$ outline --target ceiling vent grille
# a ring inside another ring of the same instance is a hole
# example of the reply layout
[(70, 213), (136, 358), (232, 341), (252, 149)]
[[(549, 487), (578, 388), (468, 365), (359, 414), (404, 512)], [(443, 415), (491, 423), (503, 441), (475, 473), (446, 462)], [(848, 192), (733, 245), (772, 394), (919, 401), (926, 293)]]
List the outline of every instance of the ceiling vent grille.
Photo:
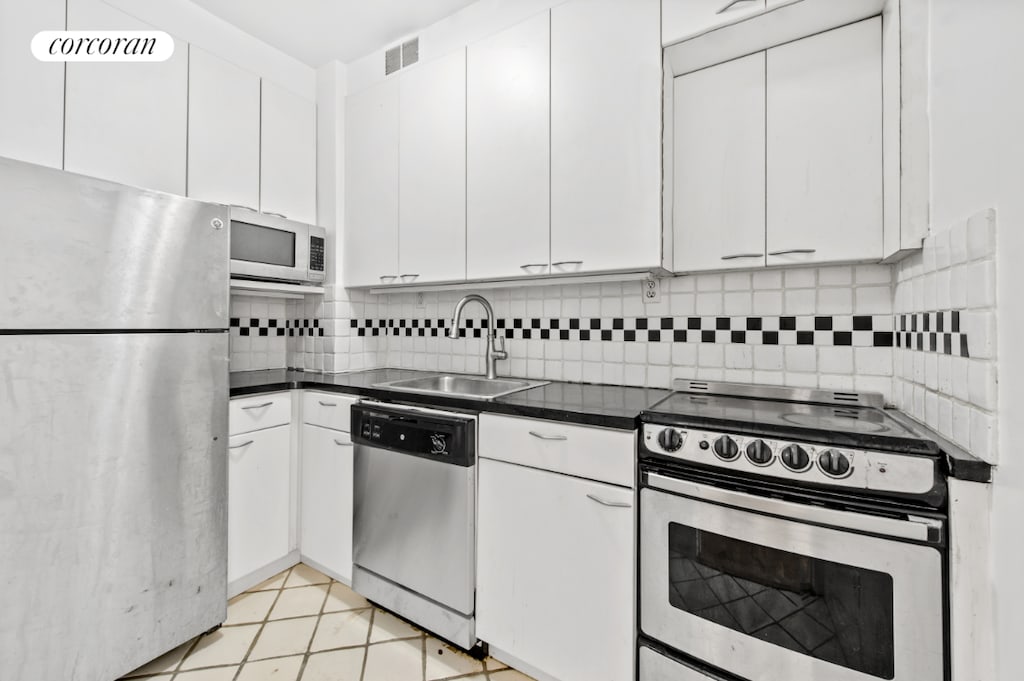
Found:
[(402, 44), (402, 66), (407, 67), (419, 61), (419, 39), (418, 37)]
[(399, 45), (386, 51), (385, 56), (385, 75), (390, 75), (400, 69), (402, 65), (402, 60), (401, 55), (402, 49)]

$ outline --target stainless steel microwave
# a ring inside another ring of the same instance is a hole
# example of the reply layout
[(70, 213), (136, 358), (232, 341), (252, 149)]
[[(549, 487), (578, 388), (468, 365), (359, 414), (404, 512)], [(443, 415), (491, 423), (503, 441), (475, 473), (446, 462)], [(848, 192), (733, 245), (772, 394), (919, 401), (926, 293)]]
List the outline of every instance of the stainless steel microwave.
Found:
[(231, 207), (230, 242), (230, 273), (234, 277), (304, 283), (319, 283), (325, 281), (325, 244), (326, 232), (324, 228), (297, 222), (273, 215), (239, 207)]

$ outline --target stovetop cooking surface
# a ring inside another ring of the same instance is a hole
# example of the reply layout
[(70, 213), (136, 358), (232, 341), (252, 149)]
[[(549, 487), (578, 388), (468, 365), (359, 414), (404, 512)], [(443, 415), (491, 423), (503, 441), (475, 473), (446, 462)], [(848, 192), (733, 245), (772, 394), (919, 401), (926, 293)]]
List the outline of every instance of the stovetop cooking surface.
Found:
[(825, 404), (699, 393), (677, 392), (641, 413), (642, 422), (682, 427), (718, 429), (768, 437), (812, 440), (833, 445), (938, 456), (941, 452), (937, 443), (889, 416), (884, 409), (844, 404)]

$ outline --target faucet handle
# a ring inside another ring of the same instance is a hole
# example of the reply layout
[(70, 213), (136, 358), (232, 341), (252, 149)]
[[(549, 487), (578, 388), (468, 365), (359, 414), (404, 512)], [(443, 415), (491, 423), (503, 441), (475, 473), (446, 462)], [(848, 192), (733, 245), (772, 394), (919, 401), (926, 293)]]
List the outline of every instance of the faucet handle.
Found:
[(492, 356), (496, 359), (504, 360), (508, 358), (508, 354), (505, 348), (505, 336), (497, 334), (496, 329), (492, 338)]

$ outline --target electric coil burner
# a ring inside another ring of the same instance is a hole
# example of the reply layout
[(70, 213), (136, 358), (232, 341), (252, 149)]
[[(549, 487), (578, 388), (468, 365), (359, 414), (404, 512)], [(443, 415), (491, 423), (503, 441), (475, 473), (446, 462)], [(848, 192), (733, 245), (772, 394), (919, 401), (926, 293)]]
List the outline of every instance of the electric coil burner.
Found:
[(883, 408), (882, 396), (682, 380), (676, 392), (641, 415), (640, 464), (639, 637), (638, 672), (640, 681), (790, 681), (794, 679), (944, 681), (948, 677), (946, 580), (946, 482), (941, 448), (897, 412)]

